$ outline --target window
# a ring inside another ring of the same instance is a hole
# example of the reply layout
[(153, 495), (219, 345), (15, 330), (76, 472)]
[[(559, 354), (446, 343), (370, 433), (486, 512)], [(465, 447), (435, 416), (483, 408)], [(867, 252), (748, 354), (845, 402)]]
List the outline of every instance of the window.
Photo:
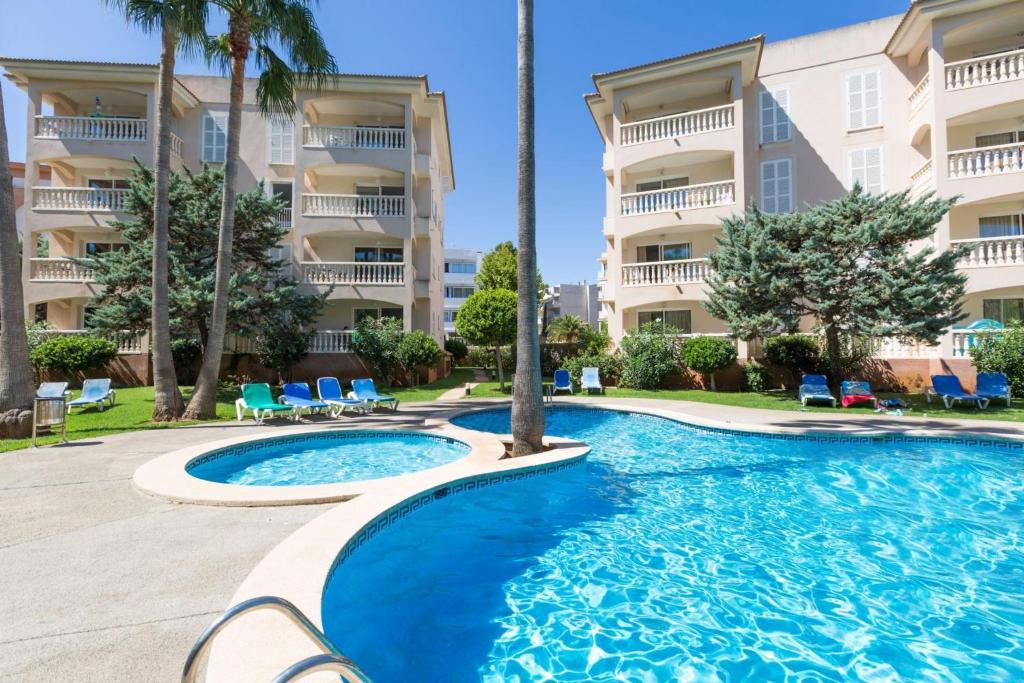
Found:
[(642, 328), (649, 323), (655, 323), (662, 332), (685, 334), (691, 334), (691, 311), (684, 309), (670, 310), (641, 311), (637, 312), (638, 320), (638, 327)]
[(268, 164), (294, 164), (294, 123), (291, 119), (272, 118), (267, 121), (268, 131)]
[(1022, 235), (1022, 216), (1018, 214), (1013, 214), (1009, 215), (984, 217), (979, 218), (979, 237), (984, 238), (991, 238), (1017, 236)]
[(84, 248), (84, 255), (88, 257), (108, 253), (127, 250), (129, 245), (126, 243), (86, 242)]
[(1005, 325), (1013, 321), (1024, 321), (1024, 299), (1020, 298), (1009, 298), (1005, 299), (983, 299), (983, 318), (996, 320)]
[(854, 150), (849, 151), (849, 164), (850, 186), (858, 182), (867, 193), (876, 194), (883, 192), (882, 152), (881, 147)]
[(847, 129), (851, 131), (861, 129), (876, 127), (882, 125), (881, 112), (881, 80), (879, 71), (874, 70), (853, 74), (849, 74), (846, 79), (847, 107), (848, 118)]
[(358, 325), (358, 323), (366, 318), (378, 319), (385, 318), (390, 318), (402, 321), (404, 316), (402, 308), (356, 308), (354, 311), (354, 324)]
[(641, 263), (661, 261), (667, 261), (682, 260), (691, 258), (691, 248), (689, 243), (646, 245), (637, 247), (637, 262)]
[(793, 211), (792, 161), (788, 159), (761, 162), (761, 209), (767, 213), (781, 213)]
[(404, 186), (356, 185), (356, 194), (360, 196), (404, 196)]
[(129, 189), (129, 183), (128, 179), (122, 178), (90, 178), (87, 182), (87, 187), (94, 189)]
[(976, 148), (1014, 144), (1024, 142), (1024, 131), (1010, 131), (1005, 132), (990, 134), (976, 136)]
[(355, 247), (354, 252), (354, 260), (357, 262), (370, 262), (401, 263), (403, 260), (403, 247)]
[(454, 324), (456, 320), (457, 310), (445, 310), (444, 313), (444, 322)]
[(48, 306), (45, 302), (34, 305), (34, 314), (33, 318), (36, 323), (48, 322)]
[(224, 163), (226, 154), (227, 124), (227, 112), (206, 112), (203, 118), (201, 150), (201, 160), (205, 162)]
[(761, 143), (765, 144), (786, 141), (791, 139), (789, 112), (790, 93), (788, 88), (777, 88), (760, 93), (760, 113)]
[(467, 298), (472, 295), (476, 290), (472, 287), (463, 287), (453, 286), (444, 288), (444, 294), (445, 298), (452, 298), (456, 299)]
[(654, 191), (679, 187), (684, 187), (689, 185), (689, 181), (688, 177), (677, 177), (673, 178), (661, 178), (656, 180), (646, 181), (636, 183), (636, 192)]
[(444, 273), (463, 274), (476, 274), (476, 262), (453, 262), (445, 262), (444, 267)]

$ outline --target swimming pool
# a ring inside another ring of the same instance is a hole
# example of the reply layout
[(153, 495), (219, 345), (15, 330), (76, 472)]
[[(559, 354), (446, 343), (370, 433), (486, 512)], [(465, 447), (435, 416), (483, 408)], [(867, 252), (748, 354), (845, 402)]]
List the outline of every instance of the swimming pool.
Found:
[(466, 443), (444, 436), (423, 433), (365, 430), (361, 431), (331, 431), (272, 438), (240, 444), (216, 450), (192, 461), (185, 467), (189, 475), (209, 481), (242, 485), (279, 486), (325, 484), (382, 478), (444, 465), (468, 454), (471, 448)]
[[(587, 441), (593, 449), (584, 467), (441, 498), (378, 533), (337, 566), (323, 592), (322, 617), (328, 635), (376, 681), (689, 680), (1023, 680), (1024, 672), (1024, 452), (1017, 443), (940, 440), (771, 437), (706, 430), (652, 416), (582, 408), (549, 408), (547, 433)], [(508, 433), (508, 409), (466, 415), (453, 421), (471, 429)]]

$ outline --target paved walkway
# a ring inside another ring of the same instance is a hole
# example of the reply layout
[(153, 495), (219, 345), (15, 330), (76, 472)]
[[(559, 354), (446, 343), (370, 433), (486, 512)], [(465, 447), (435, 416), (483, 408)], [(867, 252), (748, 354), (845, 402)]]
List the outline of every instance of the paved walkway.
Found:
[[(248, 572), (271, 548), (330, 505), (265, 508), (223, 508), (173, 504), (138, 493), (130, 482), (135, 468), (153, 457), (184, 446), (246, 434), (274, 434), (274, 426), (258, 427), (232, 423), (108, 436), (61, 446), (0, 453), (0, 659), (4, 681), (101, 681), (176, 680), (185, 655), (197, 635), (225, 606)], [(594, 399), (558, 399), (558, 401), (598, 401), (641, 407), (654, 407), (717, 421), (821, 430), (864, 431), (882, 428), (947, 429), (1024, 437), (1024, 425), (986, 421), (955, 421), (756, 410), (704, 404), (644, 399)], [(483, 402), (463, 400), (403, 405), (399, 412), (344, 419), (345, 425), (417, 428), (444, 409), (473, 407)]]

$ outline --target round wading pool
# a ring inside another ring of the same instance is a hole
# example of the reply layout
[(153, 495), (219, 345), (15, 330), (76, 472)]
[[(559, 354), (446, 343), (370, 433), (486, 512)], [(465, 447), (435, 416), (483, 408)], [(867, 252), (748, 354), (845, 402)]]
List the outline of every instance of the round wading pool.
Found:
[(204, 454), (185, 465), (187, 473), (196, 478), (219, 483), (259, 486), (283, 486), (329, 484), (383, 478), (436, 467), (452, 462), (468, 454), (471, 448), (464, 442), (441, 435), (381, 430), (328, 431), (263, 439), (226, 447)]

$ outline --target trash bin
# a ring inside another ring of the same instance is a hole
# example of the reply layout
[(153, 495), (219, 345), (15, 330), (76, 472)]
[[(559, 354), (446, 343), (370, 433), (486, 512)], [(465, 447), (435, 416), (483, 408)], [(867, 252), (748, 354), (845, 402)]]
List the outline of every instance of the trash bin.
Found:
[(66, 401), (64, 397), (35, 397), (33, 405), (33, 417), (32, 444), (35, 448), (37, 435), (52, 433), (56, 427), (60, 427), (61, 437), (62, 442), (66, 442)]

